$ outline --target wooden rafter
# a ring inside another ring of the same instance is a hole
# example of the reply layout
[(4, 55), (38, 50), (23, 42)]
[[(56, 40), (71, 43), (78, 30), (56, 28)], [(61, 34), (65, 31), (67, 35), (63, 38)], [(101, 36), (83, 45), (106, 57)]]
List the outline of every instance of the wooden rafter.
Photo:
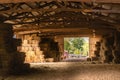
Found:
[[(66, 12), (58, 12), (60, 13), (56, 13), (48, 16), (43, 16), (42, 14), (37, 16), (32, 15), (34, 16), (24, 16), (25, 13), (21, 14), (16, 14), (18, 15), (8, 17), (7, 20), (13, 20), (25, 18), (30, 19), (38, 18), (39, 20), (40, 18), (43, 19), (58, 18), (67, 18), (67, 19), (71, 18), (72, 15), (72, 18), (78, 18), (83, 19), (84, 18), (85, 20), (86, 16), (81, 13), (77, 13), (73, 12), (72, 13)], [(23, 17), (18, 17), (21, 16)], [(45, 14), (45, 13), (44, 12), (44, 14)], [(74, 14), (73, 15), (73, 13), (74, 13)], [(66, 16), (66, 14), (67, 14), (67, 15)]]
[(69, 27), (83, 27), (87, 28), (85, 27), (89, 28), (87, 27), (92, 28), (109, 28), (114, 29), (116, 28), (111, 26), (115, 25), (108, 22), (105, 22), (101, 20), (95, 20), (89, 21), (85, 21), (71, 20), (65, 20), (63, 21), (64, 20), (60, 21), (53, 20), (55, 21), (49, 20), (47, 21), (43, 21), (39, 22), (41, 21), (37, 22), (36, 21), (30, 22), (26, 22), (18, 23), (15, 25), (19, 24), (17, 25), (23, 24), (21, 25), (26, 24), (26, 25), (29, 24), (34, 25), (38, 23), (43, 26), (40, 27), (44, 28), (48, 27), (49, 29), (49, 27), (56, 28)]
[(12, 13), (13, 12), (17, 13), (20, 12), (18, 13), (28, 12), (39, 11), (44, 12), (49, 11), (47, 12), (52, 11), (66, 11), (79, 12), (84, 12), (88, 13), (92, 12), (99, 13), (120, 13), (120, 11), (118, 10), (106, 10), (92, 9), (76, 9), (70, 8), (72, 9), (68, 8), (59, 8), (55, 9), (49, 8), (51, 9), (39, 9), (25, 10), (12, 10), (0, 11), (0, 14), (8, 13)]
[(29, 21), (31, 22), (26, 21), (28, 22), (23, 22), (21, 21), (16, 23), (12, 23), (13, 25), (24, 24), (34, 24), (47, 23), (52, 23), (50, 22), (55, 23), (61, 23), (62, 22), (66, 23), (70, 22), (79, 23), (83, 22), (82, 23), (87, 21), (76, 20), (72, 21), (74, 20), (60, 20), (62, 21), (54, 20), (35, 20), (33, 21)]
[[(52, 22), (54, 24), (64, 22), (65, 24), (68, 23), (79, 23), (90, 22), (89, 20), (88, 22), (86, 18), (85, 20), (85, 15), (83, 18), (83, 16), (79, 14), (79, 16), (76, 15), (79, 13), (74, 13), (74, 15), (67, 14), (69, 15), (65, 16), (65, 14), (62, 15), (60, 12), (59, 15), (55, 15), (57, 14), (50, 16), (44, 16), (46, 17), (42, 16), (35, 16), (37, 17), (33, 16), (28, 17), (30, 16), (27, 17), (26, 15), (27, 20), (28, 19), (32, 19), (41, 17), (43, 19), (36, 19), (32, 21), (29, 22), (25, 21), (20, 21), (16, 23), (11, 23), (15, 25), (20, 24), (36, 24), (47, 23), (51, 23)], [(58, 19), (62, 17), (68, 17), (67, 18), (59, 21)], [(107, 24), (112, 24), (112, 25), (114, 24), (109, 22), (105, 21), (107, 22), (103, 21), (102, 22), (105, 22)], [(22, 17), (20, 18), (14, 18), (14, 16), (12, 17), (15, 19), (22, 19)], [(100, 19), (99, 21), (98, 19), (98, 24), (100, 20), (101, 22), (101, 18)], [(72, 16), (72, 18), (69, 18), (69, 16)], [(52, 20), (49, 18), (54, 18)], [(89, 15), (87, 18), (89, 17), (90, 19)], [(98, 16), (97, 18), (99, 18)], [(73, 13), (72, 12), (72, 14), (73, 14)], [(23, 18), (24, 18), (24, 17), (23, 16)], [(56, 19), (56, 17), (57, 17), (57, 18)], [(11, 18), (11, 20), (12, 20), (12, 19)]]
[[(84, 27), (80, 28), (79, 27), (77, 28), (73, 28), (75, 27), (71, 28), (67, 29), (69, 28), (52, 28), (46, 27), (48, 28), (42, 28), (38, 27), (34, 26), (36, 27), (26, 28), (28, 27), (24, 28), (21, 27), (21, 29), (17, 28), (18, 29), (14, 29), (14, 32), (17, 34), (22, 34), (35, 33), (40, 33), (38, 32), (45, 33), (50, 33), (51, 32), (55, 34), (58, 33), (67, 33), (65, 32), (70, 33), (74, 33), (72, 32), (76, 33), (74, 32), (81, 34), (92, 34), (92, 32), (93, 28), (82, 28)], [(113, 29), (103, 28), (105, 29), (101, 28), (103, 29), (99, 28), (96, 28), (98, 29), (94, 29), (96, 30), (96, 34), (102, 34), (112, 32), (115, 31)], [(30, 26), (30, 25), (29, 24), (29, 26)], [(33, 30), (33, 28), (34, 28), (34, 29)], [(101, 32), (102, 30), (102, 33)], [(103, 31), (104, 31), (104, 32), (103, 33)]]
[[(49, 0), (32, 0), (29, 2), (27, 2), (28, 0), (10, 0), (8, 1), (15, 1), (11, 4), (2, 4), (1, 3), (2, 7), (0, 11), (0, 15), (3, 15), (7, 13), (10, 16), (8, 17), (5, 16), (4, 22), (7, 21), (11, 21), (16, 22), (11, 24), (15, 25), (20, 24), (20, 25), (27, 24), (35, 24), (48, 23), (48, 24), (52, 22), (52, 24), (56, 26), (60, 24), (61, 25), (69, 25), (66, 23), (75, 23), (73, 24), (80, 23), (88, 22), (92, 23), (88, 20), (94, 20), (93, 15), (95, 14), (99, 14), (97, 15), (96, 15), (99, 20), (98, 19), (98, 24), (100, 24), (99, 21), (100, 20), (104, 21), (105, 20), (107, 22), (104, 24), (107, 24), (113, 25), (113, 27), (114, 29), (114, 24), (111, 21), (111, 24), (106, 20), (105, 19), (103, 20), (99, 18), (102, 18), (98, 15), (102, 13), (108, 14), (107, 15), (109, 19), (109, 14), (120, 14), (119, 8), (114, 9), (110, 8), (111, 9), (107, 8), (108, 9), (103, 8), (100, 6), (95, 6), (91, 4), (92, 3), (117, 3), (117, 6), (120, 2), (120, 0), (88, 0), (56, 0), (50, 0), (47, 2)], [(60, 12), (68, 12), (68, 14), (64, 16), (61, 15), (57, 16), (56, 17), (56, 13), (60, 14)], [(79, 14), (78, 16), (75, 14), (70, 15), (69, 13), (75, 13)], [(24, 2), (26, 3), (16, 3), (18, 2)], [(54, 12), (54, 14), (50, 14), (50, 12)], [(101, 26), (102, 25), (105, 23), (101, 22)], [(60, 20), (58, 19), (62, 17), (62, 20)], [(81, 3), (81, 1), (84, 4), (83, 6)], [(35, 15), (35, 12), (39, 14)], [(80, 16), (84, 16), (86, 17), (78, 17)], [(86, 5), (89, 3), (90, 2), (90, 5)], [(52, 8), (55, 6), (57, 8)], [(66, 5), (65, 2), (68, 2)], [(112, 20), (116, 22), (118, 21)], [(48, 26), (46, 27), (51, 27), (49, 26)], [(109, 27), (107, 28), (112, 28), (110, 27)], [(87, 17), (90, 16), (92, 17)], [(76, 3), (77, 1), (77, 5)], [(31, 3), (32, 2), (34, 3)], [(84, 3), (85, 2), (87, 3)], [(82, 15), (81, 14), (82, 12)], [(16, 15), (13, 15), (14, 14)]]
[[(96, 2), (96, 3), (120, 3), (120, 0), (65, 0), (65, 1), (74, 1), (74, 2)], [(56, 0), (0, 0), (0, 3), (19, 3), (19, 2), (40, 2), (40, 1), (56, 1)], [(58, 0), (58, 1), (62, 1), (62, 0)], [(64, 0), (63, 1), (64, 1)]]

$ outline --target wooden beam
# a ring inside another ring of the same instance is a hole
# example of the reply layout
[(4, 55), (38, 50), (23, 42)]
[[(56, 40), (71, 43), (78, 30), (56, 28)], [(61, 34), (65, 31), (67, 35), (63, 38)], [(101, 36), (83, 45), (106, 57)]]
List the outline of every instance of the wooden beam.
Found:
[(90, 34), (91, 33), (92, 35), (92, 29), (88, 29), (78, 28), (68, 28), (70, 29), (66, 28), (61, 28), (57, 29), (44, 29), (34, 30), (30, 30), (26, 31), (16, 32), (16, 34), (22, 34), (35, 33), (48, 33), (51, 32), (56, 33), (60, 32), (58, 33), (63, 32), (61, 33), (66, 32), (64, 33), (68, 32), (67, 33), (75, 32), (79, 33), (77, 32), (82, 33), (86, 34), (84, 33)]
[[(53, 23), (60, 23), (60, 22), (67, 23), (71, 22), (71, 23), (86, 23), (86, 20), (83, 19), (83, 20), (74, 20), (74, 19), (73, 20), (61, 20), (61, 21), (58, 20), (39, 20), (39, 21), (31, 21), (31, 22), (15, 22), (15, 21), (9, 20), (4, 22), (4, 23), (8, 23), (13, 25), (20, 25), (20, 24), (37, 24), (37, 23), (40, 24), (40, 23), (50, 23), (50, 22), (53, 22)], [(15, 22), (15, 23), (11, 23), (11, 22)], [(81, 18), (82, 19), (82, 18)], [(9, 22), (10, 22), (10, 23)]]
[[(23, 17), (17, 17), (17, 15), (14, 16), (10, 16), (10, 17), (6, 18), (6, 20), (16, 20), (16, 19), (24, 19), (25, 18), (25, 19), (38, 19), (38, 18), (43, 18), (43, 20), (50, 19), (50, 18), (54, 18), (54, 20), (56, 20), (57, 21), (57, 19), (61, 18), (64, 19), (67, 18), (69, 20), (69, 17), (71, 19), (71, 16), (72, 16), (72, 18), (77, 18), (78, 19), (79, 18), (79, 19), (82, 19), (82, 22), (83, 20), (86, 19), (86, 16), (81, 13), (81, 14), (76, 14), (76, 13), (74, 15), (70, 13), (69, 12), (65, 13), (65, 12), (62, 12), (62, 13), (55, 13), (54, 15), (44, 16), (43, 15), (38, 15), (38, 16), (23, 16)], [(18, 15), (18, 16), (22, 16), (22, 14), (21, 15)], [(66, 16), (65, 14), (67, 14)], [(51, 21), (49, 20), (49, 22)], [(23, 13), (24, 14), (24, 13)], [(63, 17), (64, 17), (64, 18)], [(41, 19), (40, 19), (41, 20)]]
[[(29, 25), (24, 25), (18, 28), (16, 27), (14, 27), (14, 31), (17, 32), (31, 30), (29, 31), (33, 30), (46, 29), (57, 29), (62, 28), (60, 29), (69, 28), (88, 28), (90, 26), (86, 23), (81, 23), (83, 24), (76, 24), (78, 25), (72, 24), (68, 24), (70, 25), (64, 24), (65, 25), (61, 24), (55, 24), (47, 26), (37, 25), (31, 24), (33, 25), (27, 24)], [(15, 26), (17, 26), (16, 24)], [(33, 28), (33, 26), (34, 26), (34, 27)]]
[[(102, 13), (120, 13), (120, 11), (116, 10), (104, 10), (92, 9), (86, 9), (82, 11), (86, 12), (89, 13), (89, 12)], [(77, 10), (76, 9), (76, 11), (77, 11)], [(79, 11), (79, 10), (78, 9), (78, 11)]]
[[(100, 25), (102, 26), (98, 25), (99, 24), (99, 21), (94, 21), (96, 23), (97, 22), (98, 24), (97, 25), (93, 24), (95, 25), (91, 24), (88, 24), (91, 22), (86, 23), (88, 22), (77, 23), (63, 24), (53, 24), (46, 26), (48, 25), (37, 25), (33, 24), (29, 25), (31, 24), (20, 26), (22, 27), (17, 28), (17, 24), (16, 26), (15, 24), (16, 27), (14, 27), (14, 31), (16, 32), (27, 31), (35, 30), (44, 29), (48, 30), (46, 29), (61, 29), (68, 28), (66, 29), (72, 28), (76, 28), (74, 29), (81, 28), (79, 29), (83, 28), (96, 29), (115, 29), (110, 26), (104, 26)], [(100, 20), (100, 22), (101, 22), (101, 21)]]
[(72, 9), (68, 8), (59, 8), (55, 9), (49, 8), (51, 9), (38, 9), (26, 10), (28, 9), (24, 10), (14, 10), (12, 9), (4, 11), (0, 11), (0, 14), (8, 13), (12, 13), (15, 12), (16, 13), (29, 12), (39, 11), (44, 12), (49, 11), (47, 12), (52, 11), (67, 11), (80, 12), (86, 12), (87, 13), (94, 12), (98, 13), (96, 12), (103, 13), (120, 13), (120, 10), (105, 10), (91, 9), (76, 9), (70, 8)]
[[(81, 2), (85, 2), (90, 3), (90, 2), (103, 3), (120, 3), (120, 0), (57, 0), (60, 1), (68, 1)], [(3, 3), (14, 3), (27, 2), (34, 2), (47, 1), (57, 1), (55, 0), (0, 0), (0, 4)]]
[[(53, 28), (49, 29), (50, 28), (46, 29), (48, 28), (44, 29), (40, 29), (34, 30), (35, 29), (31, 30), (24, 31), (16, 32), (15, 30), (15, 34), (24, 34), (37, 33), (73, 33), (86, 34), (91, 34), (92, 36), (93, 32), (93, 29), (85, 28), (61, 28), (51, 29)], [(100, 34), (100, 35), (113, 32), (116, 30), (108, 29), (94, 29), (96, 30), (96, 34)]]

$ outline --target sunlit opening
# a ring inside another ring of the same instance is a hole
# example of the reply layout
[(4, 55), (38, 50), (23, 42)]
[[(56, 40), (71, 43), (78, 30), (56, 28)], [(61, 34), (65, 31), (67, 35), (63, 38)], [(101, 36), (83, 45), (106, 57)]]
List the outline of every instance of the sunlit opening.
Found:
[(65, 37), (64, 40), (64, 47), (63, 60), (73, 60), (78, 59), (76, 60), (82, 59), (86, 59), (89, 55), (89, 37)]

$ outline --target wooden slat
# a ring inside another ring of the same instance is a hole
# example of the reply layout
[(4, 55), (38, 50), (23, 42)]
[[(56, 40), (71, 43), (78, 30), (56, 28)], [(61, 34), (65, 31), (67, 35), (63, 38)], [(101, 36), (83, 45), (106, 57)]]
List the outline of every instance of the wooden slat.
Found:
[[(82, 2), (90, 2), (103, 3), (120, 3), (120, 0), (57, 0), (60, 1), (69, 1)], [(13, 3), (26, 2), (34, 2), (47, 1), (57, 1), (55, 0), (0, 0), (0, 3)]]

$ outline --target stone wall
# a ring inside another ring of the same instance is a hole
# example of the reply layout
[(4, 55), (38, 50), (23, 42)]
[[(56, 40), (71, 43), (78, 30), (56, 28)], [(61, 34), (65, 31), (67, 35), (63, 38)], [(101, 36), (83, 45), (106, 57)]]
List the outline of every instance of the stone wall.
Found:
[[(112, 62), (113, 57), (112, 57), (112, 47), (113, 47), (113, 42), (114, 40), (111, 39), (114, 39), (114, 38), (112, 38), (112, 36), (111, 37), (108, 35), (107, 36), (103, 36), (102, 39), (100, 43), (101, 43), (101, 46), (100, 46), (100, 58), (102, 62), (105, 62), (106, 63), (106, 62)], [(110, 40), (111, 40), (111, 41)], [(112, 42), (111, 41), (112, 41)]]
[(115, 32), (114, 35), (112, 35), (111, 39), (114, 40), (112, 44), (113, 44), (112, 49), (111, 48), (112, 52), (113, 58), (112, 62), (115, 63), (120, 63), (120, 32)]
[(101, 36), (97, 36), (95, 37), (90, 37), (90, 40), (89, 45), (90, 43), (89, 50), (90, 48), (89, 53), (89, 57), (92, 57), (90, 58), (95, 57), (94, 51), (96, 51), (96, 44), (99, 40), (100, 42)]
[(17, 49), (19, 52), (24, 52), (26, 56), (25, 59), (25, 63), (41, 62), (44, 62), (45, 61), (43, 52), (40, 48), (39, 42), (40, 44), (41, 38), (36, 34), (25, 34), (27, 35), (23, 35), (21, 36), (22, 42), (21, 46), (18, 46)]
[(49, 37), (42, 37), (41, 40), (40, 44), (41, 48), (42, 51), (43, 49), (45, 57), (46, 61), (46, 62), (53, 61), (59, 61), (60, 55), (58, 44), (58, 42), (55, 42), (54, 37), (55, 36), (51, 37), (53, 36)]
[(0, 56), (1, 60), (0, 58), (1, 62), (0, 60), (1, 63), (0, 64), (3, 71), (4, 72), (10, 71), (9, 70), (11, 65), (10, 65), (12, 57), (12, 53), (14, 50), (13, 46), (12, 48), (13, 44), (13, 40), (12, 37), (13, 35), (12, 26), (8, 24), (0, 24)]
[(24, 53), (21, 53), (17, 52), (15, 42), (13, 41), (17, 40), (13, 38), (13, 33), (12, 26), (8, 24), (0, 24), (0, 65), (2, 69), (2, 72), (6, 74), (11, 73), (17, 72), (18, 71), (22, 71), (23, 67), (25, 70), (25, 66), (29, 67), (29, 64), (24, 64), (24, 60), (25, 56)]
[(59, 61), (59, 53), (58, 44), (59, 43), (55, 42), (54, 37), (48, 37), (50, 36), (42, 37), (37, 33), (33, 33), (35, 34), (27, 34), (21, 35), (17, 35), (17, 39), (18, 38), (22, 39), (22, 42), (21, 46), (18, 46), (17, 49), (19, 52), (24, 52), (26, 56), (25, 59), (25, 63), (35, 63), (44, 62), (48, 62)]
[[(96, 58), (99, 58), (99, 62), (100, 61), (103, 63), (120, 63), (120, 32), (115, 31), (117, 32), (106, 34), (108, 35), (103, 35), (103, 38), (102, 36), (101, 41), (97, 42), (96, 45), (96, 49), (94, 53)], [(99, 46), (98, 44), (99, 42)]]
[(59, 58), (61, 61), (61, 57), (64, 52), (64, 37), (60, 36), (55, 36), (54, 38), (56, 43), (57, 41), (58, 44), (59, 50), (60, 56), (59, 54), (60, 58)]
[[(42, 38), (42, 43), (41, 41), (41, 37), (36, 34), (30, 34), (28, 35), (24, 35), (21, 37), (22, 41), (22, 45), (18, 47), (18, 50), (21, 52), (25, 52), (26, 54), (25, 62), (46, 62), (49, 58), (51, 62), (52, 61), (59, 61), (61, 56), (64, 51), (64, 37), (84, 37), (80, 35), (61, 35), (49, 37), (45, 36), (47, 37)], [(89, 41), (90, 46), (89, 51), (89, 56), (94, 62), (94, 60), (96, 61), (100, 61), (104, 63), (118, 63), (120, 62), (119, 55), (120, 57), (119, 52), (120, 44), (119, 40), (120, 42), (119, 36), (120, 38), (120, 33), (118, 32), (116, 32), (112, 34), (110, 33), (111, 34), (106, 33), (108, 34), (101, 36), (103, 35), (96, 35), (95, 37), (91, 35), (84, 35), (84, 36), (88, 36), (90, 43)], [(56, 49), (55, 47), (53, 51), (51, 48), (52, 44), (58, 45), (59, 49), (58, 50), (54, 50)], [(45, 42), (44, 38), (49, 38), (48, 41)], [(37, 59), (38, 58), (35, 58), (39, 56), (42, 56)], [(38, 55), (37, 53), (38, 51)]]

